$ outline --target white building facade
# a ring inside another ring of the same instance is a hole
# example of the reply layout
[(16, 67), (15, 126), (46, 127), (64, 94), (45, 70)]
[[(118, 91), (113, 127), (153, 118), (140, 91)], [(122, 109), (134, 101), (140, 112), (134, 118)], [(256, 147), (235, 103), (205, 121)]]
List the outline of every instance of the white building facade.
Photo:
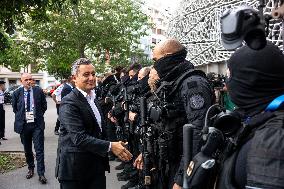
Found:
[(168, 22), (171, 15), (170, 10), (170, 9), (163, 1), (153, 0), (145, 0), (142, 5), (142, 11), (148, 16), (150, 21), (153, 25), (151, 29), (148, 30), (148, 35), (141, 38), (140, 40), (140, 44), (139, 48), (143, 50), (145, 55), (148, 59), (152, 59), (152, 50), (153, 46), (161, 41), (166, 39), (166, 32), (168, 28)]
[[(168, 35), (176, 38), (187, 47), (189, 53), (187, 59), (191, 61), (198, 68), (206, 72), (213, 72), (221, 74), (225, 74), (227, 66), (226, 67), (226, 62), (233, 52), (226, 51), (221, 44), (220, 17), (224, 10), (245, 4), (255, 8), (256, 10), (259, 6), (259, 0), (182, 0), (169, 22)], [(283, 49), (283, 25), (281, 20), (272, 19), (269, 23), (269, 33), (267, 39), (278, 45), (280, 49)], [(277, 0), (267, 0), (264, 10), (267, 14), (270, 14), (273, 8), (277, 6)]]
[(17, 85), (21, 85), (21, 80), (20, 82), (21, 74), (21, 73), (28, 72), (26, 73), (31, 73), (32, 76), (35, 80), (37, 85), (44, 89), (48, 88), (48, 86), (53, 86), (59, 83), (54, 77), (49, 75), (47, 72), (43, 72), (33, 73), (31, 71), (31, 67), (29, 66), (26, 68), (21, 69), (20, 72), (14, 72), (7, 68), (1, 65), (0, 66), (0, 80), (6, 82), (5, 85), (6, 88)]

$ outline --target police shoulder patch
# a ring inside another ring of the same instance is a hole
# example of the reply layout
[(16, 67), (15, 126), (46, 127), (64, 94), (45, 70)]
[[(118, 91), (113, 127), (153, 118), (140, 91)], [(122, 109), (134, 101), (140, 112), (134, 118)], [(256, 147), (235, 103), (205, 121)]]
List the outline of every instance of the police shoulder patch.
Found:
[(205, 101), (202, 95), (197, 93), (198, 94), (195, 94), (191, 95), (189, 99), (190, 103), (190, 107), (193, 109), (200, 109), (204, 107)]

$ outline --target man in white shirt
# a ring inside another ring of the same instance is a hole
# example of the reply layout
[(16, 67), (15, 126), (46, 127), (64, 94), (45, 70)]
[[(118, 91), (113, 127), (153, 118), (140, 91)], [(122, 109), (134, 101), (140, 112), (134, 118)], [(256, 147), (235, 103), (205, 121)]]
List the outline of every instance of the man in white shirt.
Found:
[[(52, 94), (52, 98), (56, 104), (57, 114), (58, 116), (59, 114), (59, 108), (61, 100), (61, 93), (64, 86), (65, 80), (62, 80), (61, 85), (57, 87), (55, 91)], [(54, 132), (55, 135), (59, 135), (59, 134), (58, 130), (59, 132), (60, 122), (58, 117), (56, 123), (56, 124)]]

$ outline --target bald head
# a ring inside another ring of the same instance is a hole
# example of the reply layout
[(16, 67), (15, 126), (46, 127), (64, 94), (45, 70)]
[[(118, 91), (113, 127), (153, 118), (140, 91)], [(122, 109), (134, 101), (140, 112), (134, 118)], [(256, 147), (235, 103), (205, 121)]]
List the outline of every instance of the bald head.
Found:
[(21, 75), (21, 79), (27, 77), (31, 77), (32, 78), (31, 74), (29, 73), (22, 73)]
[(22, 73), (21, 76), (21, 81), (23, 85), (23, 87), (27, 89), (31, 88), (33, 81), (32, 82), (33, 78), (32, 80), (32, 75), (28, 73)]
[(153, 50), (153, 59), (156, 60), (157, 60), (167, 55), (173, 54), (184, 49), (184, 47), (178, 40), (174, 39), (168, 39), (166, 40), (161, 42), (157, 44)]

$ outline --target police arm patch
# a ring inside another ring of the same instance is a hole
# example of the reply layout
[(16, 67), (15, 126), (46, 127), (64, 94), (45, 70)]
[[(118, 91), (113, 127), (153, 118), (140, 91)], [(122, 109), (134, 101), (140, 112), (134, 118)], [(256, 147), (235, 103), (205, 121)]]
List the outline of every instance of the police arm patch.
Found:
[(190, 103), (190, 107), (193, 109), (200, 109), (204, 107), (205, 101), (205, 100), (201, 94), (194, 94), (192, 95), (191, 95), (189, 99)]

